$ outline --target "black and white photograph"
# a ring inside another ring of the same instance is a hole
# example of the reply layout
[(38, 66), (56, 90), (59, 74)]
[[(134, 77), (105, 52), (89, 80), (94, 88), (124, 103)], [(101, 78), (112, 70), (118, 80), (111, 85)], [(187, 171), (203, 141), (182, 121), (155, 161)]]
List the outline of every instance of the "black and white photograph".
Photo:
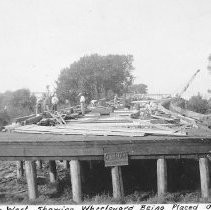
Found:
[[(32, 210), (27, 206), (19, 209), (18, 205), (41, 205), (35, 210), (54, 210), (43, 206), (63, 205), (58, 210), (78, 210), (69, 206), (84, 205), (80, 210), (166, 210), (165, 204), (172, 204), (171, 210), (197, 210), (198, 205), (207, 205), (205, 209), (211, 209), (211, 185), (210, 181), (211, 171), (211, 0), (0, 0), (0, 209), (5, 210), (1, 205), (8, 205), (7, 210)], [(110, 205), (120, 205), (119, 209), (108, 206)], [(96, 209), (91, 205), (104, 205)]]

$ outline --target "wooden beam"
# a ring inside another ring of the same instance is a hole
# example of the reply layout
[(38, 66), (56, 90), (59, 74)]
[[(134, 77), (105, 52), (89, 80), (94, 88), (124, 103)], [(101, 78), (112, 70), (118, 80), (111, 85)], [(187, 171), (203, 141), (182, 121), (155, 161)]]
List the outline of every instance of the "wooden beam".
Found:
[(208, 198), (209, 196), (209, 184), (210, 180), (209, 178), (209, 174), (208, 159), (206, 158), (199, 158), (199, 166), (200, 174), (201, 188), (201, 192), (202, 198)]
[(71, 160), (70, 163), (70, 171), (71, 177), (72, 191), (73, 201), (77, 202), (75, 203), (80, 203), (82, 201), (82, 197), (81, 182), (80, 164), (79, 160)]
[(55, 183), (57, 178), (56, 164), (55, 160), (50, 160), (49, 163), (49, 175), (50, 181), (51, 183)]
[(26, 125), (35, 124), (37, 123), (43, 118), (42, 115), (39, 115), (35, 116), (26, 120), (25, 119), (25, 123)]
[(23, 161), (21, 160), (16, 162), (17, 168), (17, 179), (19, 179), (23, 177), (24, 175)]
[(37, 181), (36, 166), (35, 161), (25, 161), (25, 165), (26, 177), (28, 188), (28, 195), (30, 200), (33, 200), (37, 198), (38, 194)]
[(24, 121), (28, 119), (36, 116), (37, 115), (33, 114), (32, 115), (21, 117), (15, 119), (15, 121), (16, 123)]
[(161, 158), (157, 160), (157, 188), (158, 196), (160, 196), (166, 193), (167, 191), (167, 169), (166, 160), (163, 158)]
[(122, 177), (121, 168), (120, 166), (116, 166), (111, 168), (112, 181), (113, 191), (113, 197), (116, 199), (122, 199), (124, 196), (124, 191)]

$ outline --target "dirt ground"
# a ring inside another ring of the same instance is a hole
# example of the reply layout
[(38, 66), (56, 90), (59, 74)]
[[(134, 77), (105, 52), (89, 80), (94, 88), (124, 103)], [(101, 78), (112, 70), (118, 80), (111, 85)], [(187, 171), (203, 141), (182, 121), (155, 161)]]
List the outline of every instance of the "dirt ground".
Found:
[[(125, 190), (125, 197), (123, 201), (117, 201), (112, 198), (112, 191), (110, 171), (107, 167), (106, 170), (101, 163), (95, 165), (90, 168), (90, 163), (84, 163), (84, 168), (89, 170), (83, 171), (84, 176), (82, 176), (82, 190), (84, 195), (83, 200), (83, 204), (97, 204), (120, 203), (175, 203), (173, 202), (182, 203), (207, 202), (211, 199), (206, 200), (200, 199), (200, 191), (197, 189), (168, 193), (164, 196), (160, 197), (156, 196), (156, 190), (154, 186), (156, 175), (153, 175), (149, 180), (149, 185), (144, 186), (143, 183), (139, 183), (143, 186), (144, 191), (141, 191), (134, 177), (130, 173), (126, 174), (123, 178)], [(0, 204), (73, 204), (71, 192), (71, 183), (69, 174), (69, 170), (66, 170), (62, 162), (58, 161), (57, 162), (58, 182), (54, 184), (49, 183), (48, 170), (48, 166), (47, 162), (44, 162), (42, 170), (38, 169), (37, 171), (39, 198), (35, 201), (29, 201), (27, 194), (27, 186), (25, 176), (19, 180), (16, 179), (16, 162), (12, 161), (0, 161)], [(126, 181), (129, 180), (134, 180), (134, 183)], [(146, 183), (147, 174), (144, 179)]]

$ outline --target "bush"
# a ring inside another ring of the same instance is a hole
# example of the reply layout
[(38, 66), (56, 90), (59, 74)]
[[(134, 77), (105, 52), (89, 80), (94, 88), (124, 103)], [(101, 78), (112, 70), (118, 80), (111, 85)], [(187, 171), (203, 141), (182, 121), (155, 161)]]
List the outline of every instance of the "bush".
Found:
[(187, 108), (192, 111), (199, 113), (204, 114), (208, 113), (208, 110), (211, 108), (208, 102), (208, 100), (201, 98), (203, 97), (199, 94), (196, 96), (192, 96), (187, 103)]
[(5, 93), (1, 93), (0, 96), (0, 122), (5, 125), (5, 123), (8, 124), (13, 119), (17, 117), (29, 115), (33, 113), (34, 113), (35, 109), (36, 101), (36, 97), (27, 89), (20, 89), (13, 92), (11, 91), (6, 91)]

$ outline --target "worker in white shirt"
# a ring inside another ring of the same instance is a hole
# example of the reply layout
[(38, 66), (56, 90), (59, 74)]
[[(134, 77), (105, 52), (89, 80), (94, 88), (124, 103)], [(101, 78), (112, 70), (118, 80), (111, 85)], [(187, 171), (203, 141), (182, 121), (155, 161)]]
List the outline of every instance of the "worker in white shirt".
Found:
[(53, 111), (57, 111), (57, 107), (59, 100), (56, 94), (54, 94), (51, 101), (52, 103), (52, 107)]
[(83, 116), (85, 113), (85, 98), (82, 93), (79, 93), (80, 100), (81, 110)]

